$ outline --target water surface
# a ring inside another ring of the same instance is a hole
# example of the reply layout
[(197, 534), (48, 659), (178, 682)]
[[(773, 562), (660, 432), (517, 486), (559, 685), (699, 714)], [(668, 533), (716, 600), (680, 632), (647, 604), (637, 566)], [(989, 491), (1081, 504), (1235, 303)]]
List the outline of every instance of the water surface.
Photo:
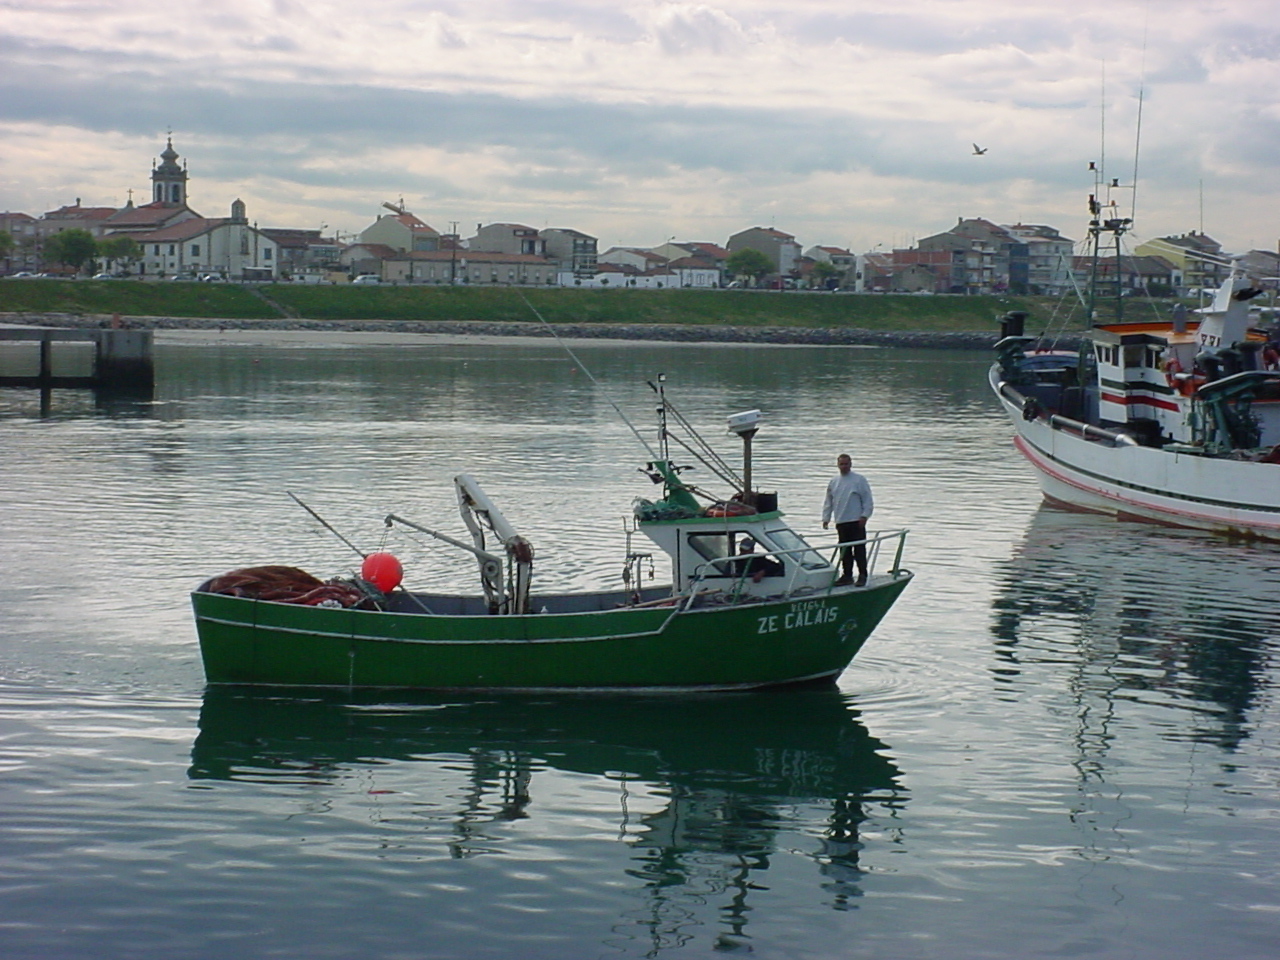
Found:
[[(1280, 550), (1047, 510), (984, 384), (981, 354), (856, 349), (575, 344), (589, 378), (556, 345), (415, 343), (280, 347), (227, 338), (159, 344), (156, 401), (108, 403), (89, 394), (0, 391), (0, 955), (6, 958), (701, 957), (1274, 957), (1280, 915), (1276, 669)], [(651, 379), (663, 372), (675, 403), (732, 461), (739, 448), (723, 431), (726, 414), (761, 408), (754, 474), (816, 543), (822, 490), (837, 453), (847, 451), (876, 488), (875, 528), (911, 527), (907, 562), (918, 577), (836, 687), (712, 697), (289, 697), (205, 689), (186, 594), (205, 577), (248, 563), (294, 563), (322, 577), (349, 573), (359, 559), (287, 497), (294, 491), (362, 549), (393, 549), (414, 585), (472, 589), (475, 569), (442, 544), (383, 533), (389, 511), (462, 535), (450, 479), (471, 472), (537, 549), (536, 580), (545, 588), (614, 586), (622, 570), (624, 516), (653, 487), (636, 469), (649, 457), (613, 405), (653, 444)]]

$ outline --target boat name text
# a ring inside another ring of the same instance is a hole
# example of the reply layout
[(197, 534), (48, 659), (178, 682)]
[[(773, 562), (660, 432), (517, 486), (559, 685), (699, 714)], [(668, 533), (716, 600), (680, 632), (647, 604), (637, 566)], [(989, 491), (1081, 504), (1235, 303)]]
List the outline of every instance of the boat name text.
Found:
[(819, 601), (806, 601), (793, 604), (785, 614), (758, 617), (758, 634), (762, 635), (795, 628), (834, 623), (839, 616), (839, 608)]

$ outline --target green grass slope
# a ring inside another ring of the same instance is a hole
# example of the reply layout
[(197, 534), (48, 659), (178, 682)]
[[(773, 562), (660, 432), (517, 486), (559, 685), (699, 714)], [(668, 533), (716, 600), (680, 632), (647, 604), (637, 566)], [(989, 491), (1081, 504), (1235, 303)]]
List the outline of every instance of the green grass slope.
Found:
[(500, 287), (354, 286), (313, 286), (282, 283), (257, 287), (179, 282), (0, 280), (0, 311), (242, 319), (265, 319), (291, 316), (314, 320), (537, 322), (539, 314), (550, 323), (601, 324), (699, 324), (749, 327), (848, 328), (882, 331), (961, 332), (994, 330), (999, 316), (1013, 308), (1028, 311), (1033, 324), (1053, 307), (1032, 297), (863, 295), (768, 291), (690, 290), (529, 289)]

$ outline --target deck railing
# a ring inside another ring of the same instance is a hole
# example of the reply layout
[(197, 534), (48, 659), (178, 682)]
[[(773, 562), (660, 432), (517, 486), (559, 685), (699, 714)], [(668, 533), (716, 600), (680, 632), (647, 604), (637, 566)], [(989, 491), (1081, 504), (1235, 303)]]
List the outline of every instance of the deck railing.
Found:
[[(683, 595), (684, 599), (678, 608), (689, 609), (699, 597), (709, 592), (703, 585), (711, 577), (724, 577), (730, 574), (715, 572), (732, 570), (732, 564), (742, 564), (742, 573), (734, 575), (732, 590), (729, 594), (731, 603), (756, 602), (763, 598), (742, 591), (749, 576), (749, 560), (756, 558), (783, 558), (818, 552), (816, 547), (807, 546), (785, 550), (755, 552), (711, 559), (699, 568)], [(873, 571), (885, 545), (891, 543), (895, 544), (893, 560), (889, 573), (895, 579), (904, 573), (901, 563), (905, 545), (905, 538), (909, 530), (905, 529), (880, 531), (864, 539), (839, 542), (832, 547), (826, 565), (832, 568), (833, 580), (826, 588), (834, 587), (834, 576), (841, 549), (866, 545), (868, 572)], [(797, 561), (791, 565), (792, 571), (783, 590), (774, 597), (787, 598), (798, 591), (794, 580), (805, 567)], [(812, 592), (812, 588), (807, 582), (802, 589)]]

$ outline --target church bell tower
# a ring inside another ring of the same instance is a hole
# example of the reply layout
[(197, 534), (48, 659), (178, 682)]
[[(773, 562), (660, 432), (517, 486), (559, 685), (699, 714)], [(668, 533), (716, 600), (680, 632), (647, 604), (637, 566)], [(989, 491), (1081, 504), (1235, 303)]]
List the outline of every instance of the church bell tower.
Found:
[(153, 182), (153, 202), (160, 203), (171, 206), (185, 206), (187, 202), (187, 183), (188, 175), (184, 163), (181, 167), (177, 162), (179, 155), (173, 148), (171, 136), (169, 137), (166, 148), (161, 155), (161, 163), (157, 166), (153, 165), (151, 177)]

